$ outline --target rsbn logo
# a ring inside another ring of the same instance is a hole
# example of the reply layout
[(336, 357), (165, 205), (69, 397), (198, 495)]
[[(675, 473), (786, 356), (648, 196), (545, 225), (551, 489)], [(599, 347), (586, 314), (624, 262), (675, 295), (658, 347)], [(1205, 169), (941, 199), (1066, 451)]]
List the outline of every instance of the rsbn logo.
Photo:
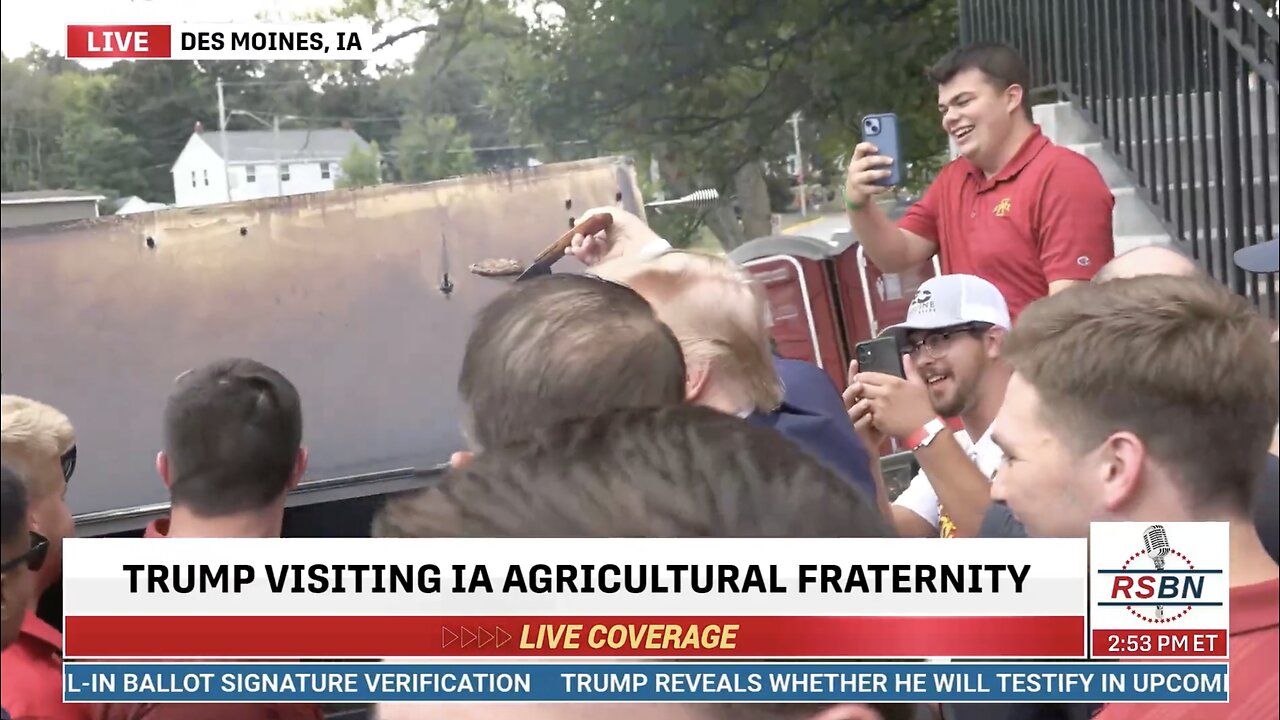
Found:
[(1188, 555), (1171, 545), (1166, 529), (1161, 525), (1151, 525), (1142, 535), (1142, 548), (1130, 555), (1119, 569), (1098, 569), (1098, 573), (1111, 576), (1109, 600), (1097, 603), (1103, 606), (1123, 606), (1135, 617), (1150, 623), (1170, 623), (1182, 619), (1196, 607), (1223, 606), (1222, 601), (1205, 600), (1205, 582), (1207, 575), (1222, 575), (1223, 569), (1198, 568)]

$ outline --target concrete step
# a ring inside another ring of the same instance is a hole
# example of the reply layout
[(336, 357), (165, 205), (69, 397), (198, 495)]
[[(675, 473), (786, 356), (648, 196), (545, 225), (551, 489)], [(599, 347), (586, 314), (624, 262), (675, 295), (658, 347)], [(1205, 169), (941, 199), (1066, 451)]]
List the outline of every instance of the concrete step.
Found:
[[(1164, 231), (1157, 215), (1149, 207), (1145, 198), (1132, 187), (1113, 187), (1112, 192), (1115, 199), (1114, 222), (1117, 234), (1154, 234)], [(1193, 217), (1193, 203), (1195, 225), (1202, 228), (1216, 228), (1220, 215), (1216, 197), (1217, 182), (1207, 184), (1211, 194), (1207, 199), (1201, 196), (1201, 186), (1181, 185), (1176, 188), (1170, 187), (1169, 202), (1169, 217), (1176, 217), (1176, 213), (1181, 212), (1184, 225), (1190, 228)], [(1263, 205), (1270, 205), (1270, 218), (1280, 218), (1280, 195), (1276, 194), (1280, 186), (1280, 176), (1271, 178), (1269, 198), (1266, 188), (1259, 178), (1251, 186), (1254, 217), (1261, 217)], [(1242, 201), (1245, 212), (1250, 208), (1247, 195)]]
[(1132, 250), (1150, 245), (1167, 244), (1171, 242), (1171, 237), (1166, 233), (1161, 234), (1141, 235), (1117, 235), (1114, 240), (1115, 254), (1118, 256)]
[[(1169, 243), (1173, 239), (1170, 234), (1163, 232), (1150, 234), (1116, 235), (1114, 239), (1115, 252), (1118, 255), (1136, 248), (1156, 244)], [(1198, 247), (1201, 255), (1210, 252), (1210, 248), (1218, 246), (1217, 240), (1219, 233), (1215, 230), (1208, 233), (1202, 233), (1188, 237), (1186, 241)], [(1254, 228), (1254, 235), (1245, 235), (1245, 245), (1253, 244), (1255, 236), (1259, 242), (1280, 236), (1280, 226), (1274, 227), (1269, 234), (1260, 226)]]
[[(1180, 94), (1126, 101), (1110, 107), (1119, 109), (1119, 135), (1124, 138), (1136, 123), (1138, 136), (1147, 136), (1147, 112), (1156, 112), (1158, 103), (1164, 104), (1164, 116), (1153, 118), (1152, 125), (1163, 119), (1165, 132), (1179, 136), (1199, 136), (1202, 127), (1212, 134), (1216, 129), (1221, 108), (1211, 94)], [(1040, 124), (1045, 134), (1059, 144), (1067, 145), (1094, 142), (1100, 139), (1099, 133), (1092, 128), (1085, 115), (1070, 102), (1046, 103), (1033, 106), (1033, 120)], [(1270, 134), (1276, 133), (1280, 125), (1275, 94), (1266, 92), (1265, 85), (1251, 92), (1249, 135), (1257, 135), (1264, 130)], [(1244, 132), (1243, 114), (1237, 122), (1237, 135)], [(1161, 127), (1154, 127), (1157, 133), (1161, 133)]]
[(1033, 121), (1041, 127), (1043, 133), (1057, 144), (1066, 145), (1100, 142), (1100, 136), (1071, 103), (1065, 102), (1047, 103), (1032, 106)]
[[(1121, 135), (1125, 135), (1124, 128), (1140, 122), (1140, 134), (1146, 135), (1147, 113), (1154, 113), (1153, 124), (1163, 120), (1165, 132), (1181, 135), (1198, 134), (1202, 127), (1211, 132), (1215, 131), (1223, 109), (1213, 93), (1179, 93), (1181, 94), (1133, 98), (1111, 106), (1120, 113)], [(1260, 132), (1264, 126), (1267, 132), (1276, 132), (1278, 127), (1276, 96), (1274, 92), (1267, 92), (1265, 83), (1260, 83), (1248, 93), (1250, 134)], [(1244, 128), (1245, 96), (1237, 97), (1239, 134)], [(1162, 132), (1158, 126), (1154, 130)]]
[[(1183, 180), (1203, 176), (1203, 162), (1207, 159), (1210, 174), (1215, 171), (1217, 138), (1209, 137), (1203, 144), (1195, 137), (1170, 138), (1165, 146), (1158, 142), (1140, 142), (1134, 149), (1134, 162), (1136, 166), (1138, 153), (1142, 153), (1147, 172), (1158, 181), (1166, 174), (1173, 175), (1175, 163), (1179, 163)], [(1123, 187), (1131, 184), (1124, 171), (1122, 157), (1115, 156), (1103, 142), (1076, 143), (1067, 147), (1090, 159), (1098, 168), (1110, 187)], [(1260, 173), (1264, 167), (1271, 173), (1280, 172), (1280, 133), (1272, 132), (1265, 136), (1265, 150), (1262, 136), (1254, 135), (1250, 140), (1250, 174)], [(1162, 152), (1164, 156), (1163, 164), (1159, 162)]]
[(1113, 232), (1116, 237), (1125, 236), (1151, 236), (1165, 234), (1164, 226), (1158, 217), (1132, 187), (1121, 187), (1111, 189), (1115, 200), (1113, 215)]

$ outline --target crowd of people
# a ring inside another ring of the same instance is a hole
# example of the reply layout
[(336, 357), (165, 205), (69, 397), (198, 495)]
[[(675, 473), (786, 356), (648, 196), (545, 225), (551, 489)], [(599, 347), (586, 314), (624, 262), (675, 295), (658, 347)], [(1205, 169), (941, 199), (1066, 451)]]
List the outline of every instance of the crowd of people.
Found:
[[(1272, 718), (1277, 716), (1280, 594), (1277, 513), (1277, 349), (1273, 329), (1245, 300), (1210, 280), (1173, 246), (1145, 248), (1113, 258), (1110, 195), (1090, 162), (1049, 142), (1030, 121), (1026, 67), (1007, 47), (977, 46), (950, 53), (933, 72), (944, 122), (961, 153), (897, 226), (872, 203), (886, 159), (860, 144), (849, 167), (845, 196), (851, 224), (873, 261), (889, 271), (941, 254), (944, 273), (922, 284), (904, 322), (887, 330), (903, 352), (904, 377), (849, 368), (848, 386), (839, 389), (816, 367), (773, 352), (768, 302), (752, 275), (723, 256), (672, 249), (639, 218), (615, 208), (610, 229), (574, 240), (569, 251), (589, 267), (585, 275), (561, 274), (519, 282), (479, 313), (467, 343), (458, 383), (466, 445), (451, 458), (451, 471), (429, 488), (390, 498), (370, 530), (375, 537), (893, 537), (1087, 537), (1090, 521), (1226, 521), (1231, 527), (1230, 703), (1217, 705), (685, 705), (387, 705), (378, 714), (388, 720), (445, 718), (779, 720), (1142, 718)], [(256, 360), (231, 358), (177, 377), (166, 410), (156, 472), (171, 494), (171, 514), (147, 527), (147, 537), (279, 537), (288, 493), (306, 473), (302, 398), (284, 374)], [(6, 717), (51, 719), (320, 718), (313, 705), (70, 705), (61, 703), (61, 634), (30, 611), (35, 598), (59, 578), (61, 542), (75, 531), (65, 499), (76, 462), (72, 419), (36, 399), (3, 397), (3, 660), (0, 699)], [(914, 452), (921, 470), (903, 493), (889, 497), (876, 453), (889, 436)], [(1243, 250), (1237, 261), (1253, 272), (1277, 272), (1275, 241)]]

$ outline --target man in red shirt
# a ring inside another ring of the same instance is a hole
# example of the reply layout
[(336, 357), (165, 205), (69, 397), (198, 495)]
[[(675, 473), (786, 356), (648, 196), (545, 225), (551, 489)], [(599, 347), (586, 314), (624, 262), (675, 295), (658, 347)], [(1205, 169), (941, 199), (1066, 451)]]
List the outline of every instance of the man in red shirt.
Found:
[(1252, 495), (1265, 464), (1280, 395), (1269, 328), (1243, 298), (1203, 277), (1145, 276), (1069, 289), (1030, 305), (1004, 345), (1004, 357), (1014, 371), (993, 434), (1007, 459), (993, 480), (992, 499), (1005, 502), (1033, 537), (1088, 537), (1090, 521), (1166, 522), (1221, 521), (1230, 522), (1230, 702), (1226, 704), (1120, 704), (1104, 707), (1097, 720), (1213, 720), (1217, 718), (1276, 718), (1280, 708), (1277, 656), (1280, 652), (1280, 569), (1262, 544), (1253, 522)]
[[(164, 413), (164, 450), (157, 455), (157, 470), (171, 494), (171, 516), (154, 522), (146, 529), (146, 537), (227, 538), (277, 538), (281, 535), (286, 496), (305, 473), (308, 455), (302, 444), (302, 417), (299, 394), (293, 384), (279, 372), (253, 360), (233, 359), (216, 362), (179, 376)], [(322, 709), (316, 704), (141, 704), (105, 704), (96, 709), (95, 720), (308, 720), (323, 720)]]
[[(47, 540), (46, 556), (35, 576), (31, 607), (60, 578), (62, 539), (74, 535), (74, 521), (65, 499), (69, 481), (75, 465), (75, 432), (67, 416), (49, 405), (15, 395), (5, 395), (0, 400), (1, 432), (0, 451), (3, 461), (24, 481), (28, 496), (30, 529)], [(29, 608), (25, 614), (18, 638), (0, 654), (0, 669), (5, 680), (0, 687), (0, 704), (15, 717), (33, 717), (45, 720), (79, 720), (87, 715), (85, 706), (66, 704), (62, 701), (62, 636), (60, 631), (42, 620)]]
[(895, 225), (871, 199), (890, 188), (875, 183), (889, 176), (891, 160), (869, 141), (855, 147), (848, 169), (845, 189), (848, 218), (868, 257), (884, 272), (901, 272), (939, 254), (943, 273), (977, 275), (999, 287), (1015, 320), (1027, 303), (1088, 279), (1115, 254), (1112, 225), (1113, 197), (1096, 167), (1084, 156), (1052, 143), (1033, 121), (1027, 94), (1031, 74), (1015, 50), (1003, 45), (981, 44), (953, 50), (931, 69), (929, 75), (938, 88), (943, 127), (955, 143), (961, 156), (944, 167), (924, 196)]

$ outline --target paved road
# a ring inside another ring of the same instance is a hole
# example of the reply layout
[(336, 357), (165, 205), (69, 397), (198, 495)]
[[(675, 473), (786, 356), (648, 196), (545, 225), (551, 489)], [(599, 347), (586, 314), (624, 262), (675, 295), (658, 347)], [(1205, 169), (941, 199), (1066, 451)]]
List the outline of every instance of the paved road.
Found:
[(827, 214), (802, 218), (798, 215), (790, 215), (783, 218), (783, 234), (798, 235), (812, 237), (829, 242), (833, 234), (849, 230), (849, 224), (845, 214)]

